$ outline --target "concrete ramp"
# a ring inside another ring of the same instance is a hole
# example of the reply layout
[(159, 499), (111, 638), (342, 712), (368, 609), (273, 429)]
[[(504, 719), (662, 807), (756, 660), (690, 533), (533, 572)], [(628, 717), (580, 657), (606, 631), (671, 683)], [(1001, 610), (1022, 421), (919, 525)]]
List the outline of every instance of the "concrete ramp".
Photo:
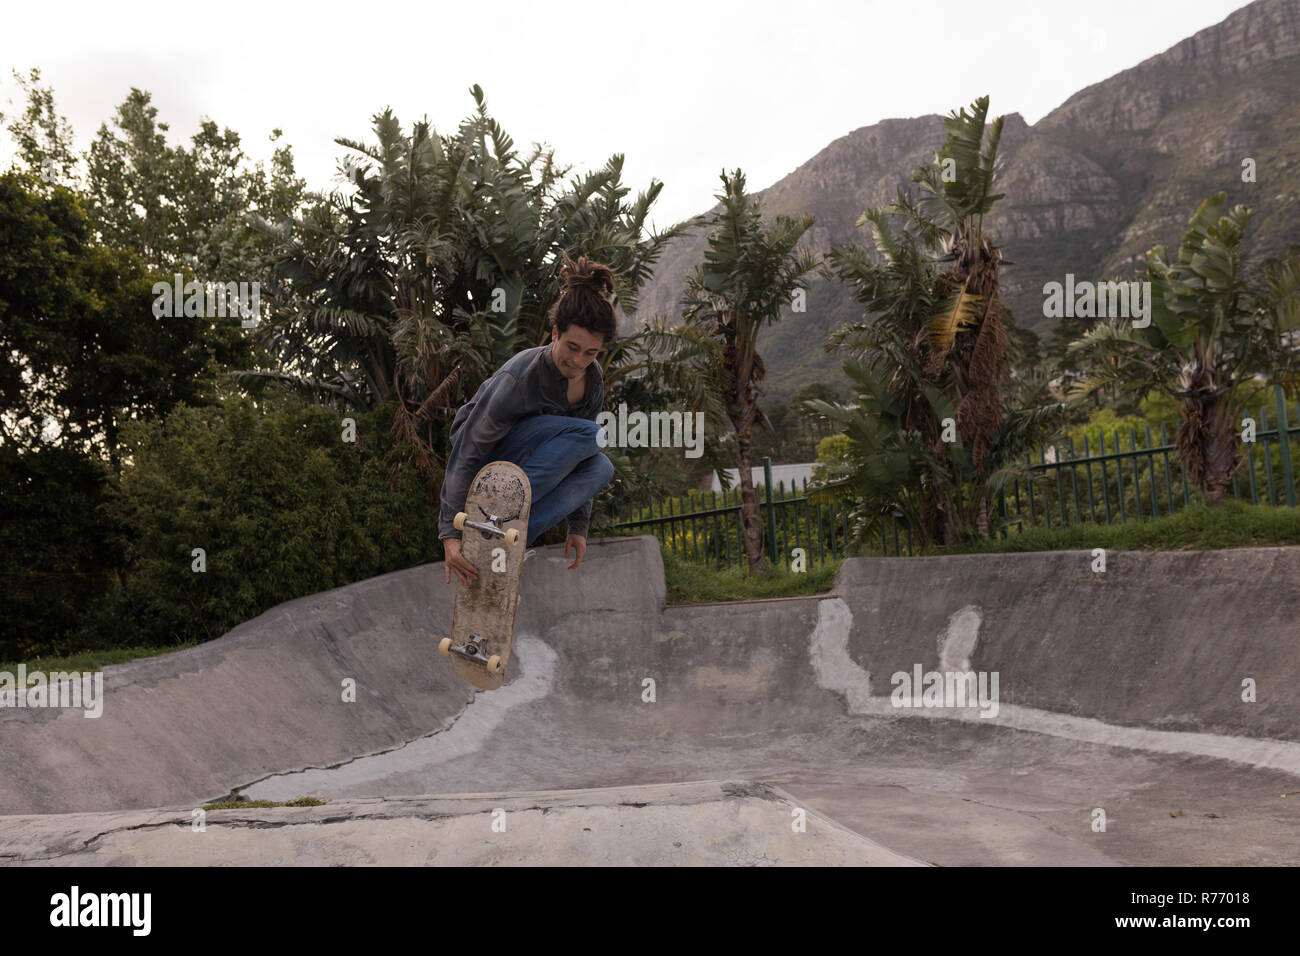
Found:
[[(303, 849), (299, 862), (565, 862), (697, 862), (1023, 864), (1300, 864), (1300, 547), (1164, 553), (1109, 552), (1102, 571), (1090, 551), (847, 561), (829, 596), (666, 608), (658, 542), (645, 537), (591, 541), (583, 567), (570, 572), (559, 547), (541, 549), (525, 570), (512, 675), (501, 691), (477, 693), (454, 677), (434, 648), (449, 627), (452, 593), (440, 564), (410, 569), (281, 605), (201, 648), (104, 669), (103, 716), (46, 708), (0, 707), (0, 860), (71, 862), (68, 839), (102, 832), (100, 861), (216, 862), (172, 831), (198, 806), (229, 795), (283, 801), (310, 795), (331, 801), (323, 807), (208, 812), (243, 814), (245, 848), (231, 835), (227, 860), (286, 862), (266, 827), (318, 828), (321, 850)], [(480, 808), (437, 819), (472, 793), (500, 808), (535, 806), (536, 841), (475, 843)], [(80, 815), (159, 808), (160, 827), (136, 829)], [(400, 861), (378, 849), (400, 827), (426, 828)], [(795, 810), (811, 814), (826, 839), (786, 843), (815, 829), (792, 829)], [(405, 816), (388, 811), (416, 796), (421, 810)], [(607, 800), (643, 787), (655, 799)], [(625, 802), (659, 807), (653, 814), (626, 813)], [(345, 820), (364, 836), (338, 838)]]

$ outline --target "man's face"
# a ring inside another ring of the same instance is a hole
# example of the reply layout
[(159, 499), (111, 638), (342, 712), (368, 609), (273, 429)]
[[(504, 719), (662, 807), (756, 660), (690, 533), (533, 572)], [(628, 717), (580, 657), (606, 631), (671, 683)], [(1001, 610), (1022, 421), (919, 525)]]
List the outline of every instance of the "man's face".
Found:
[(557, 329), (552, 325), (552, 357), (560, 371), (566, 378), (575, 379), (584, 374), (587, 367), (596, 357), (604, 343), (604, 337), (575, 325), (569, 326), (563, 334), (559, 334)]

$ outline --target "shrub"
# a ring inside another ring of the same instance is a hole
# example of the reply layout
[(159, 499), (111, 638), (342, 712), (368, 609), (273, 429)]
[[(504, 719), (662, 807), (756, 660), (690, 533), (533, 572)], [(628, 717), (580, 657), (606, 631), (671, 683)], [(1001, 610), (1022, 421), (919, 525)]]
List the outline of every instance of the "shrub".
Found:
[[(279, 395), (261, 409), (244, 399), (228, 399), (210, 408), (180, 408), (158, 424), (134, 423), (124, 430), (128, 463), (116, 495), (116, 511), (125, 530), (126, 582), (114, 599), (112, 614), (101, 621), (95, 638), (101, 646), (160, 645), (213, 638), (283, 601), (440, 558), (437, 531), (438, 504), (407, 461), (394, 490), (389, 488), (390, 413), (346, 415)], [(342, 441), (344, 416), (356, 421), (356, 443)], [(194, 550), (202, 548), (206, 570), (196, 572)]]

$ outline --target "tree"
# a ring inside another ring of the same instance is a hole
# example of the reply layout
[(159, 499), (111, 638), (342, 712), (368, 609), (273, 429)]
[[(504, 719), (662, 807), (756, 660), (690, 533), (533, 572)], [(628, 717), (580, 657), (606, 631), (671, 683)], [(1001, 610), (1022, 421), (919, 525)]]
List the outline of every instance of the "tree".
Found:
[[(1002, 117), (986, 125), (988, 96), (944, 120), (948, 138), (932, 163), (914, 170), (915, 194), (900, 189), (894, 205), (866, 210), (856, 224), (871, 226), (877, 258), (854, 244), (833, 248), (829, 257), (836, 277), (855, 286), (855, 297), (866, 306), (866, 318), (834, 332), (828, 347), (851, 346), (869, 355), (863, 375), (875, 374), (885, 389), (877, 402), (880, 410), (896, 408), (901, 433), (925, 452), (917, 455), (920, 485), (918, 531), (922, 542), (954, 543), (973, 534), (989, 534), (991, 478), (997, 466), (993, 446), (1004, 433), (1004, 395), (1010, 363), (1009, 316), (1000, 301), (999, 273), (1005, 261), (982, 221), (1001, 195), (994, 192)], [(971, 481), (971, 495), (962, 498), (965, 478)], [(890, 218), (902, 217), (902, 230), (894, 230)], [(809, 405), (827, 413), (832, 406), (819, 402)]]
[(695, 269), (683, 298), (685, 320), (719, 341), (721, 350), (716, 362), (727, 413), (736, 435), (745, 547), (751, 575), (764, 571), (763, 530), (751, 474), (752, 428), (762, 419), (759, 404), (766, 367), (756, 347), (762, 326), (779, 321), (781, 310), (797, 288), (806, 288), (803, 277), (818, 266), (818, 256), (808, 251), (793, 252), (800, 238), (815, 222), (807, 213), (800, 222), (782, 215), (769, 225), (763, 224), (759, 203), (746, 195), (744, 174), (738, 169), (730, 179), (723, 172), (722, 210), (710, 219), (711, 230), (704, 262)]
[[(956, 416), (950, 397), (927, 377), (907, 350), (895, 346), (885, 351), (886, 361), (850, 359), (843, 366), (855, 393), (855, 402), (847, 405), (810, 399), (804, 405), (842, 426), (847, 443), (832, 443), (809, 492), (819, 498), (834, 490), (847, 499), (853, 544), (859, 547), (881, 535), (885, 521), (902, 519), (922, 549), (943, 541), (934, 537), (929, 502), (936, 494), (956, 504), (963, 540), (971, 537), (978, 512), (971, 504), (980, 498), (966, 490), (973, 488), (988, 498), (995, 497), (1015, 479), (1029, 476), (1018, 460), (1039, 438), (1062, 424), (1069, 406), (1059, 402), (1021, 408), (1006, 402), (998, 432), (989, 438), (984, 475), (977, 476), (965, 445), (957, 442), (941, 458), (923, 431), (909, 426), (910, 407), (880, 368), (885, 362), (917, 385), (928, 417), (937, 421)], [(987, 518), (990, 534), (1021, 519), (1016, 514), (1002, 519)]]
[(655, 258), (680, 226), (642, 240), (649, 208), (663, 186), (656, 183), (632, 205), (622, 201), (628, 190), (620, 184), (623, 156), (614, 155), (605, 167), (562, 189), (559, 181), (567, 174), (539, 147), (521, 161), (509, 136), (487, 114), (482, 89), (472, 87), (478, 110), (452, 136), (438, 136), (426, 121), (415, 123), (407, 136), (390, 109), (374, 117), (374, 145), (341, 138), (335, 142), (351, 151), (340, 164), (349, 186), (326, 195), (314, 195), (302, 215), (280, 225), (254, 219), (259, 229), (275, 241), (274, 264), (281, 279), (270, 291), (270, 319), (261, 332), (275, 367), (243, 370), (237, 380), (250, 389), (278, 381), (322, 403), (363, 410), (393, 404), (393, 426), (401, 446), (415, 450), (421, 472), (431, 481), (439, 479), (453, 413), (490, 373), (520, 349), (546, 341), (546, 314), (562, 290), (555, 266), (562, 253), (587, 255), (609, 264), (620, 280), (620, 301), (631, 308)]
[[(22, 116), (11, 119), (7, 127), (18, 148), (18, 154), (26, 163), (29, 171), (40, 177), (42, 182), (69, 185), (75, 178), (77, 161), (73, 148), (73, 132), (65, 117), (56, 112), (52, 87), (40, 87), (40, 70), (32, 67), (28, 77), (24, 77), (15, 69), (13, 75), (28, 101)], [(6, 120), (4, 114), (0, 114), (0, 125)]]
[(652, 501), (704, 473), (721, 474), (734, 460), (734, 450), (727, 434), (731, 427), (726, 406), (728, 392), (721, 342), (701, 323), (670, 327), (666, 316), (656, 315), (634, 334), (623, 337), (602, 353), (608, 409), (614, 410), (625, 402), (630, 410), (682, 409), (688, 414), (703, 413), (704, 435), (701, 458), (694, 465), (667, 466), (659, 449), (606, 450), (618, 468), (617, 485), (624, 474), (632, 488), (623, 495), (625, 505), (651, 506)]
[[(117, 109), (112, 126), (102, 124), (87, 156), (89, 214), (105, 244), (135, 251), (151, 267), (169, 275), (176, 271), (194, 272), (202, 281), (266, 281), (261, 259), (273, 248), (271, 240), (247, 221), (250, 214), (275, 223), (286, 221), (300, 206), (305, 182), (295, 176), (292, 150), (286, 145), (275, 149), (269, 174), (260, 162), (249, 166), (238, 133), (206, 119), (187, 147), (172, 147), (165, 141), (169, 125), (159, 121), (150, 93), (134, 88)], [(276, 142), (282, 133), (276, 128), (269, 138)]]
[(810, 459), (816, 458), (818, 444), (833, 433), (828, 421), (822, 416), (811, 412), (804, 403), (810, 400), (817, 400), (835, 403), (840, 398), (839, 389), (822, 382), (813, 382), (804, 386), (792, 399), (791, 408), (805, 432), (805, 440), (811, 444)]
[(113, 479), (103, 461), (70, 448), (50, 446), (23, 449), (8, 441), (0, 443), (0, 606), (4, 607), (5, 627), (0, 628), (0, 661), (11, 661), (68, 650), (70, 643), (83, 641), (95, 610), (108, 605), (122, 560), (121, 527), (104, 503)]
[(1224, 215), (1225, 192), (1201, 201), (1181, 241), (1176, 261), (1170, 261), (1165, 247), (1157, 246), (1146, 255), (1147, 275), (1151, 285), (1151, 326), (1136, 330), (1129, 319), (1109, 318), (1070, 346), (1070, 354), (1088, 363), (1089, 374), (1073, 385), (1073, 394), (1086, 395), (1105, 385), (1116, 382), (1134, 390), (1140, 400), (1150, 391), (1159, 391), (1175, 402), (1183, 417), (1174, 439), (1188, 479), (1204, 492), (1211, 508), (1223, 503), (1241, 459), (1239, 430), (1242, 412), (1270, 382), (1295, 390), (1300, 380), (1300, 355), (1294, 339), (1300, 323), (1300, 246), (1292, 246), (1287, 256), (1270, 258), (1254, 267), (1241, 247), (1252, 211), (1240, 204)]
[(151, 94), (133, 87), (127, 99), (117, 108), (113, 130), (102, 123), (87, 155), (89, 212), (106, 244), (114, 247), (133, 250), (148, 263), (165, 271), (175, 260), (176, 209), (167, 199), (172, 171), (172, 156), (164, 136), (170, 126), (156, 121), (157, 108), (151, 105)]
[(123, 420), (163, 417), (181, 401), (197, 405), (212, 400), (214, 380), (220, 368), (252, 358), (238, 319), (153, 316), (153, 280), (135, 254), (99, 244), (76, 196), (62, 185), (43, 191), (29, 173), (10, 172), (0, 176), (0, 438), (29, 450), (48, 444), (101, 455), (119, 472), (118, 435)]

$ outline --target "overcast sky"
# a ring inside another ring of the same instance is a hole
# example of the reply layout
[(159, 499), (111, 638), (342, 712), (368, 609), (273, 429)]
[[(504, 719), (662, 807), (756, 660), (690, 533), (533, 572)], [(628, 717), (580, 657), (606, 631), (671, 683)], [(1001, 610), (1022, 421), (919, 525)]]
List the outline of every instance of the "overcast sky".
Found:
[[(769, 187), (838, 137), (886, 118), (946, 113), (988, 93), (992, 115), (1019, 111), (1031, 125), (1075, 92), (1155, 55), (1245, 5), (1239, 0), (924, 0), (677, 2), (558, 4), (493, 0), (482, 3), (332, 3), (226, 2), (196, 7), (170, 2), (0, 2), (4, 4), (0, 49), (0, 111), (22, 108), (10, 70), (39, 66), (82, 150), (134, 85), (150, 92), (176, 143), (186, 142), (204, 117), (240, 132), (250, 157), (270, 157), (269, 131), (281, 127), (310, 188), (327, 188), (343, 150), (333, 138), (370, 139), (370, 117), (390, 105), (405, 126), (426, 115), (440, 133), (451, 133), (475, 105), (467, 89), (478, 82), (486, 93), (488, 109), (524, 153), (535, 140), (556, 147), (556, 160), (580, 173), (599, 168), (614, 152), (625, 154), (624, 180), (633, 198), (656, 178), (666, 183), (651, 220), (659, 228), (713, 206), (721, 169), (743, 168), (751, 192)], [(0, 138), (0, 168), (7, 168), (13, 145), (6, 131)]]

